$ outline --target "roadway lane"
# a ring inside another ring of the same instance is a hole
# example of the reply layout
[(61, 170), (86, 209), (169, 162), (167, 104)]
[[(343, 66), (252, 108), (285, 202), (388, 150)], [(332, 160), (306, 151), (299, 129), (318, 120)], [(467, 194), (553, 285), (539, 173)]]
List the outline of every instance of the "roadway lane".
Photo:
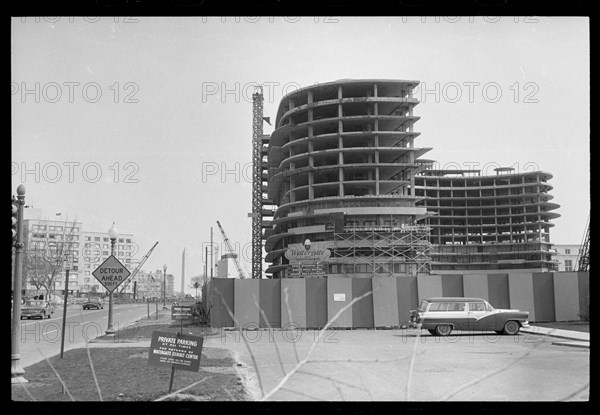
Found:
[[(61, 343), (63, 311), (62, 307), (57, 307), (52, 319), (40, 320), (21, 320), (19, 333), (20, 343), (21, 365), (25, 368), (48, 357), (60, 354)], [(66, 328), (64, 347), (65, 351), (75, 348), (85, 347), (85, 342), (103, 334), (108, 326), (108, 303), (103, 310), (83, 310), (79, 305), (72, 306), (67, 309)], [(113, 306), (113, 328), (117, 330), (132, 326), (135, 321), (147, 316), (147, 304), (120, 304)], [(156, 310), (151, 304), (151, 313)]]

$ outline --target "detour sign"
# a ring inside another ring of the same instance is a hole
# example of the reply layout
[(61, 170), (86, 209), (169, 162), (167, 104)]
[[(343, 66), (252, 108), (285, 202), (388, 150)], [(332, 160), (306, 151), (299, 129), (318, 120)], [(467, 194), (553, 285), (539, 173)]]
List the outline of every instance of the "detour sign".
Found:
[(131, 275), (129, 271), (117, 258), (111, 255), (95, 270), (94, 270), (92, 274), (109, 292), (113, 292), (117, 287)]

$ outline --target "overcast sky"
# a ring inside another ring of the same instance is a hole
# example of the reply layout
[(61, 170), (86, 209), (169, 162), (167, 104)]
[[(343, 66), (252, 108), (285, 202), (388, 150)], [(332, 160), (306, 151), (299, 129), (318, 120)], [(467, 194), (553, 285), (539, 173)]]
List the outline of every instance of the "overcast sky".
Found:
[[(538, 170), (551, 172), (554, 202), (561, 204), (551, 232), (552, 243), (581, 243), (590, 207), (589, 182), (589, 23), (587, 18), (467, 18), (410, 17), (282, 18), (99, 18), (65, 17), (58, 19), (13, 18), (11, 33), (12, 155), (12, 191), (22, 182), (27, 188), (27, 203), (41, 209), (51, 219), (57, 211), (83, 222), (85, 230), (106, 231), (114, 221), (122, 232), (132, 233), (140, 247), (139, 258), (160, 241), (144, 268), (153, 271), (167, 264), (169, 273), (181, 274), (181, 252), (186, 248), (186, 276), (202, 274), (204, 246), (210, 241), (210, 226), (216, 243), (225, 248), (216, 221), (220, 221), (232, 243), (242, 250), (242, 267), (251, 273), (251, 157), (253, 84), (264, 84), (264, 115), (275, 118), (281, 96), (300, 87), (347, 78), (408, 79), (422, 82), (415, 95), (421, 101), (413, 113), (421, 118), (415, 125), (418, 146), (434, 148), (422, 158), (435, 160), (437, 168), (477, 168), (490, 175), (497, 166), (509, 166), (520, 172)], [(273, 130), (265, 123), (265, 134)]]

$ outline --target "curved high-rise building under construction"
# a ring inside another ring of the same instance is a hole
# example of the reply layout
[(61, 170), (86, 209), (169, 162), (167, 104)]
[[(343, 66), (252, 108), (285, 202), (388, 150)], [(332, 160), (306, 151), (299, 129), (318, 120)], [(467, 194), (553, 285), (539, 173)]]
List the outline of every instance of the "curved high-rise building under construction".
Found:
[(315, 85), (297, 90), (283, 97), (278, 107), (275, 128), (269, 140), (266, 166), (268, 170), (266, 192), (270, 201), (278, 207), (264, 234), (267, 263), (272, 263), (265, 272), (275, 278), (295, 276), (285, 253), (290, 244), (303, 244), (306, 240), (326, 246), (331, 251), (322, 271), (328, 275), (359, 276), (386, 275), (413, 275), (429, 272), (429, 228), (416, 223), (427, 214), (426, 207), (419, 207), (414, 192), (416, 174), (425, 169), (430, 161), (419, 158), (431, 148), (414, 146), (419, 133), (413, 129), (419, 118), (412, 113), (419, 101), (412, 94), (419, 81), (370, 79), (366, 80), (343, 80)]

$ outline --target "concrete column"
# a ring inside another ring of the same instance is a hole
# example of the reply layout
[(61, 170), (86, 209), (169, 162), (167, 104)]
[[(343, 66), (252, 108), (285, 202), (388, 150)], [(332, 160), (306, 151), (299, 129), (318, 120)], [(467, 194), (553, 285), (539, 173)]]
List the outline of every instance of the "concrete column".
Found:
[[(343, 167), (338, 168), (339, 192), (339, 196), (344, 196), (344, 193), (345, 194), (343, 185), (344, 177)], [(343, 166), (344, 164), (344, 160), (343, 153), (340, 151), (338, 154), (338, 165)]]

